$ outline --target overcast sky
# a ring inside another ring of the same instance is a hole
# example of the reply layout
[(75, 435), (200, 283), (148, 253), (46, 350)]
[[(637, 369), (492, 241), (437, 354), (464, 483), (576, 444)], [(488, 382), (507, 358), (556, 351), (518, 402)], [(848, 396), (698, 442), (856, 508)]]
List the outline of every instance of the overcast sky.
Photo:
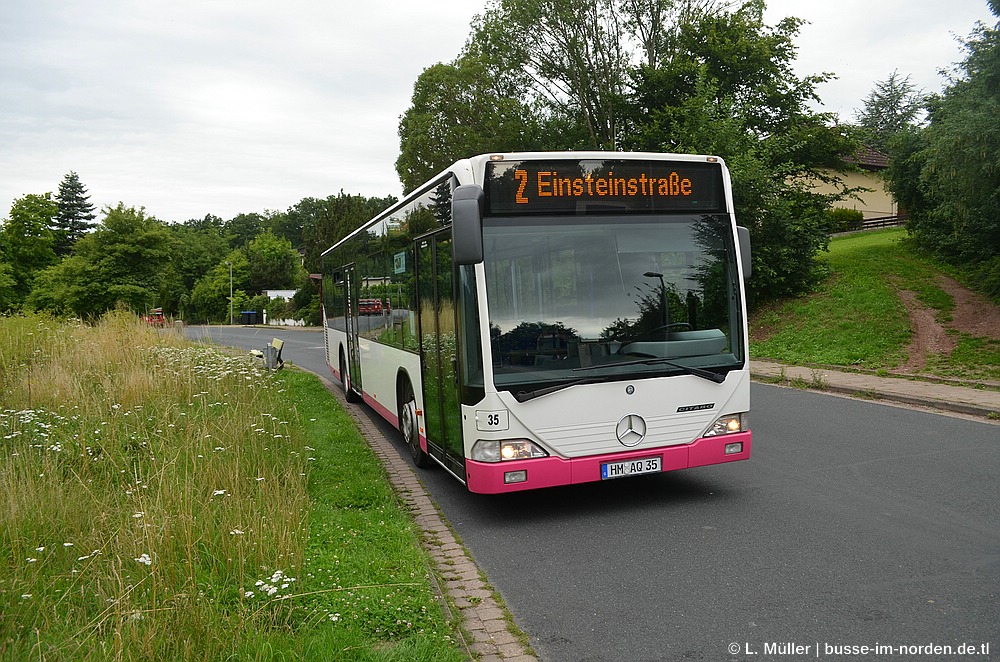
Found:
[[(465, 41), (472, 16), (483, 9), (484, 0), (356, 0), (225, 0), (2, 0), (0, 15), (0, 218), (6, 218), (13, 200), (29, 193), (56, 192), (65, 173), (76, 171), (98, 210), (123, 202), (169, 222), (216, 215), (226, 220), (241, 212), (283, 211), (306, 196), (323, 197), (343, 191), (371, 196), (401, 193), (393, 163), (398, 155), (398, 118), (409, 106), (413, 82), (425, 67), (454, 59)], [(977, 20), (995, 24), (984, 0), (769, 0), (766, 18), (770, 24), (789, 14), (809, 20), (798, 37), (798, 74), (833, 72), (839, 79), (819, 88), (826, 109), (849, 121), (874, 85), (896, 69), (927, 92), (941, 91), (944, 81), (937, 72), (964, 58), (957, 38), (969, 36)]]

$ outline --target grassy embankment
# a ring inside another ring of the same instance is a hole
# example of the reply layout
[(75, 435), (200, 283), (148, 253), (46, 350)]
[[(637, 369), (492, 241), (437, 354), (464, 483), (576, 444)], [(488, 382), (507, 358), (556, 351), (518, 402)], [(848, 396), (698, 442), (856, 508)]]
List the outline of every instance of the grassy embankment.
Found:
[(435, 594), (417, 531), (386, 482), (383, 471), (349, 418), (314, 377), (294, 370), (266, 374), (249, 358), (235, 357), (144, 328), (129, 316), (113, 315), (92, 327), (31, 317), (0, 318), (0, 618), (0, 660), (463, 660)]
[(906, 232), (902, 228), (856, 234), (833, 239), (827, 259), (832, 275), (813, 294), (774, 304), (756, 312), (751, 319), (751, 355), (758, 359), (771, 359), (791, 364), (804, 365), (842, 366), (884, 374), (905, 362), (911, 331), (908, 313), (897, 293), (901, 289), (914, 292), (921, 303), (935, 311), (935, 317), (958, 342), (951, 354), (930, 357), (924, 373), (935, 376), (974, 380), (1000, 380), (1000, 342), (977, 337), (949, 327), (954, 307), (953, 298), (938, 284), (937, 277), (943, 272), (933, 261), (912, 252), (903, 241)]

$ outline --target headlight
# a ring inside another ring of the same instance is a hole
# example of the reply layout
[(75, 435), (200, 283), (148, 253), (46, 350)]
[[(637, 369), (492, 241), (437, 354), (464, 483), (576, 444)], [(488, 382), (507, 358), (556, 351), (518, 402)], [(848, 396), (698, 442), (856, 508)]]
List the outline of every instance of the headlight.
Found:
[(704, 434), (703, 436), (707, 437), (733, 433), (746, 431), (748, 428), (748, 415), (745, 413), (739, 413), (719, 417)]
[(499, 462), (504, 461), (547, 457), (548, 453), (532, 441), (525, 439), (516, 439), (512, 440), (478, 440), (473, 446), (471, 455), (473, 460), (485, 462)]

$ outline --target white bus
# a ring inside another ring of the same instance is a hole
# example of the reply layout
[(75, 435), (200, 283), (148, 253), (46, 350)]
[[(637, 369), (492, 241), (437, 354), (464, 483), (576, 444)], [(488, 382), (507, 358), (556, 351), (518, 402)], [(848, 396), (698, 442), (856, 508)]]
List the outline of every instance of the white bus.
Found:
[(461, 160), (324, 252), (322, 284), (327, 360), (351, 401), (364, 401), (399, 428), (417, 466), (437, 462), (474, 493), (498, 493), (619, 478), (748, 459), (753, 439), (748, 424), (750, 378), (744, 284), (750, 265), (749, 235), (734, 220), (730, 176), (721, 158), (654, 153), (554, 152), (489, 154)]

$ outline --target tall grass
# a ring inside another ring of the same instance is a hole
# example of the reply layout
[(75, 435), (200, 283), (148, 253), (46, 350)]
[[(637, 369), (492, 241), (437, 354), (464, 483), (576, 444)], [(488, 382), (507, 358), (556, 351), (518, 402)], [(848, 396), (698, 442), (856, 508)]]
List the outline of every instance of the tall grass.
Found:
[[(382, 659), (412, 632), (381, 625), (386, 618), (351, 618), (351, 628), (333, 628), (341, 614), (328, 608), (350, 583), (330, 587), (306, 557), (324, 523), (316, 520), (309, 480), (318, 456), (310, 421), (303, 421), (289, 392), (288, 379), (263, 372), (254, 360), (187, 344), (175, 335), (146, 328), (128, 314), (112, 314), (93, 327), (37, 317), (0, 317), (0, 659), (141, 660), (190, 659), (289, 659), (303, 656), (331, 657), (330, 648), (354, 650), (349, 659)], [(432, 599), (423, 570), (415, 582), (424, 586), (423, 603), (407, 605), (406, 620), (445, 641), (443, 650), (424, 657), (454, 657), (443, 618), (418, 619)], [(364, 476), (382, 495), (381, 506), (394, 509), (395, 539), (417, 550), (413, 534), (376, 469), (376, 460), (358, 461)], [(358, 437), (349, 445), (365, 447)]]

